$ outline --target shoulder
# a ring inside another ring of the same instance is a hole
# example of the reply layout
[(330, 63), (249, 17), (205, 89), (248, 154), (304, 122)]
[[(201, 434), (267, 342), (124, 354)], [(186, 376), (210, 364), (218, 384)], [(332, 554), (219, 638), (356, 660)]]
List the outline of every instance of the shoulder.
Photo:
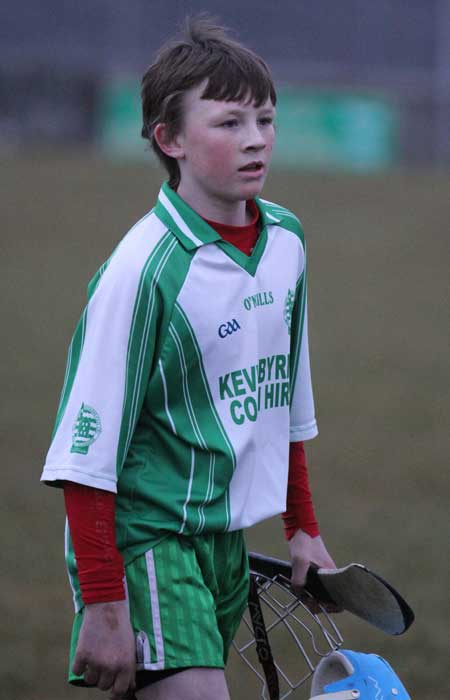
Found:
[(89, 298), (100, 288), (104, 290), (109, 289), (122, 293), (127, 289), (142, 285), (152, 280), (157, 274), (161, 274), (167, 262), (177, 245), (177, 241), (173, 235), (154, 213), (153, 209), (144, 216), (127, 232), (109, 258), (100, 268), (89, 284), (88, 289)]
[(119, 271), (123, 270), (133, 274), (141, 274), (144, 269), (150, 268), (154, 269), (168, 248), (173, 248), (176, 243), (174, 238), (165, 225), (155, 214), (152, 209), (134, 225), (125, 235), (110, 258), (110, 266)]
[(299, 238), (304, 246), (304, 234), (302, 224), (300, 220), (292, 211), (281, 205), (262, 198), (257, 198), (257, 203), (259, 208), (267, 222), (277, 225), (286, 230), (291, 232)]

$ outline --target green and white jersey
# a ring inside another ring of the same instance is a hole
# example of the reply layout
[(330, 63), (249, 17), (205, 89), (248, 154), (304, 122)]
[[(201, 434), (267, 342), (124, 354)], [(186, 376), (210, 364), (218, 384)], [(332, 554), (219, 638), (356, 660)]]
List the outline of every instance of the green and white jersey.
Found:
[(172, 531), (187, 535), (241, 529), (286, 510), (289, 441), (308, 440), (317, 434), (310, 375), (307, 331), (305, 242), (298, 219), (284, 208), (257, 198), (263, 227), (252, 255), (248, 257), (223, 239), (166, 184), (161, 189), (155, 208), (131, 229), (89, 285), (88, 302), (70, 345), (66, 374), (53, 437), (41, 479), (56, 486), (65, 479), (116, 493), (117, 543), (127, 563)]

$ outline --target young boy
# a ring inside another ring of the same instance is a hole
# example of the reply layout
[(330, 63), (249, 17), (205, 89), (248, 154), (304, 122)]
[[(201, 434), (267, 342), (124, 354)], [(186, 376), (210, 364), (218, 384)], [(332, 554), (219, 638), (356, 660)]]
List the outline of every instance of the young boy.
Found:
[(309, 491), (302, 441), (317, 435), (309, 367), (306, 300), (306, 264), (303, 234), (297, 217), (282, 207), (258, 198), (267, 174), (273, 142), (276, 93), (265, 62), (206, 19), (191, 20), (184, 38), (166, 45), (142, 78), (143, 133), (169, 172), (169, 181), (162, 186), (155, 208), (133, 227), (89, 285), (89, 302), (73, 337), (56, 425), (42, 478), (48, 484), (63, 486), (68, 518), (66, 553), (76, 612), (72, 636), (70, 682), (109, 690), (113, 699), (136, 696), (139, 700), (229, 698), (223, 670), (231, 643), (247, 601), (248, 567), (242, 529), (283, 511), (293, 566), (293, 585), (301, 589), (309, 562), (332, 568), (334, 564), (320, 537)]

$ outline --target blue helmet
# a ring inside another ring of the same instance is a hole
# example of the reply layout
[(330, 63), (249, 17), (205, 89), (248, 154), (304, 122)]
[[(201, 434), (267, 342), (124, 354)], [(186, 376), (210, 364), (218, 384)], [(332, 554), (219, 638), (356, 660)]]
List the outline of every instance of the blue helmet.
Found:
[(375, 700), (411, 700), (410, 696), (390, 665), (386, 660), (375, 654), (369, 654), (345, 650), (331, 652), (332, 653), (320, 661), (313, 675), (311, 690), (311, 700)]

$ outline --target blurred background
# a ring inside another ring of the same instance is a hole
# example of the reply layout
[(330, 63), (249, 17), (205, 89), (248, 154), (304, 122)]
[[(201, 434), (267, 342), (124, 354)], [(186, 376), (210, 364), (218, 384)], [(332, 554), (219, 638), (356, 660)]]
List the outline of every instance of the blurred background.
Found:
[[(140, 137), (139, 82), (160, 43), (177, 29), (186, 14), (205, 10), (218, 17), (271, 64), (279, 91), (277, 148), (264, 195), (293, 209), (302, 219), (308, 240), (311, 355), (320, 437), (307, 446), (313, 491), (323, 537), (337, 562), (363, 561), (397, 585), (416, 611), (417, 622), (404, 637), (391, 639), (344, 613), (338, 619), (347, 648), (380, 653), (392, 663), (414, 700), (449, 700), (449, 606), (448, 363), (448, 252), (450, 206), (450, 0), (330, 0), (267, 2), (147, 0), (73, 2), (4, 0), (0, 12), (0, 161), (2, 226), (0, 268), (2, 309), (1, 420), (3, 506), (0, 515), (2, 542), (2, 652), (0, 662), (0, 696), (13, 700), (91, 700), (101, 693), (65, 686), (66, 660), (72, 611), (63, 558), (63, 504), (61, 494), (38, 485), (62, 384), (68, 343), (85, 301), (86, 284), (130, 226), (152, 207), (163, 175)], [(288, 555), (279, 518), (248, 531), (249, 547), (284, 559)], [(256, 698), (256, 687), (234, 657), (228, 670), (233, 700)]]
[(139, 79), (161, 41), (170, 36), (187, 14), (205, 10), (220, 17), (242, 40), (264, 56), (271, 65), (280, 90), (279, 121), (281, 128), (276, 162), (294, 167), (340, 167), (360, 171), (396, 165), (450, 165), (449, 116), (450, 1), (444, 0), (344, 0), (338, 4), (332, 0), (267, 2), (224, 3), (219, 0), (132, 0), (127, 3), (99, 0), (84, 3), (44, 1), (35, 4), (21, 0), (3, 0), (1, 13), (0, 122), (3, 146), (13, 149), (31, 145), (88, 145), (102, 148), (104, 152), (145, 157), (139, 137)]

